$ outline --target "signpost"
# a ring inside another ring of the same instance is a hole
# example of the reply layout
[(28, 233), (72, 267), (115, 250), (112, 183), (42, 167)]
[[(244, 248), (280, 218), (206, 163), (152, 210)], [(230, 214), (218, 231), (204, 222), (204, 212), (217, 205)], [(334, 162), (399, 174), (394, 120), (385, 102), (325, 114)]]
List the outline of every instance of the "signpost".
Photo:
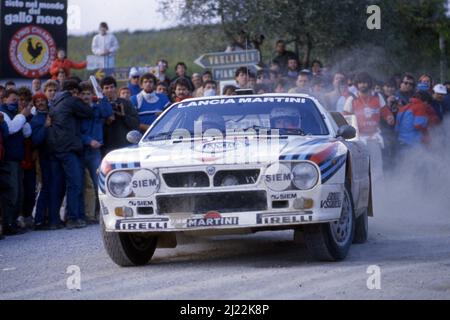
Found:
[[(214, 68), (212, 69), (213, 77), (216, 81), (234, 80), (235, 78), (235, 73), (240, 66), (233, 66), (229, 67), (220, 67)], [(251, 66), (247, 66), (250, 72), (255, 73), (260, 69), (255, 65), (249, 65)]]
[[(98, 79), (102, 79), (107, 76), (111, 76), (113, 77), (118, 81), (128, 81), (129, 79), (129, 74), (132, 67), (123, 67), (119, 68), (97, 68), (94, 73), (95, 77)], [(159, 69), (160, 68), (151, 66), (149, 67), (137, 67), (137, 69), (141, 75), (145, 74), (146, 73), (152, 73), (157, 77), (159, 77)]]
[(87, 63), (87, 70), (94, 70), (102, 68), (111, 69), (115, 68), (115, 57), (113, 56), (102, 56), (88, 55), (86, 59)]
[(194, 61), (196, 64), (205, 69), (211, 69), (215, 80), (220, 81), (231, 80), (235, 78), (235, 73), (238, 68), (245, 66), (249, 68), (251, 72), (257, 73), (258, 68), (257, 64), (261, 61), (261, 56), (259, 50), (250, 50), (246, 51), (222, 52), (204, 54)]

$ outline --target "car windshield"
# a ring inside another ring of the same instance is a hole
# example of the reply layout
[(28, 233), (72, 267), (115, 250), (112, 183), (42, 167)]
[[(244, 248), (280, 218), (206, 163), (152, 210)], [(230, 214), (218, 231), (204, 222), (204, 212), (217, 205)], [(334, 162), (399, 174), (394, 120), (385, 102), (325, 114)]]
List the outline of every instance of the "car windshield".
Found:
[(319, 110), (313, 101), (307, 98), (289, 97), (232, 97), (204, 100), (188, 101), (180, 103), (172, 107), (164, 116), (160, 118), (151, 130), (146, 135), (143, 141), (152, 141), (174, 139), (181, 133), (193, 136), (200, 136), (209, 130), (217, 130), (224, 135), (230, 135), (234, 133), (249, 131), (268, 134), (273, 134), (272, 130), (277, 130), (280, 135), (329, 135), (329, 131)]

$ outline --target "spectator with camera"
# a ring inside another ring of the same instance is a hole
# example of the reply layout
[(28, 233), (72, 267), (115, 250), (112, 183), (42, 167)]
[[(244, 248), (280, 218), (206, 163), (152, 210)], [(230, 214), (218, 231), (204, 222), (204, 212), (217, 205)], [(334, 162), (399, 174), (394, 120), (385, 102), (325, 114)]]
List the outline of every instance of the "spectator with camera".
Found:
[(102, 150), (103, 155), (104, 155), (114, 150), (126, 147), (130, 145), (126, 138), (128, 132), (135, 130), (139, 130), (139, 116), (136, 110), (133, 106), (130, 101), (118, 97), (116, 80), (112, 77), (105, 77), (100, 84), (103, 93), (112, 107), (113, 111), (113, 115), (106, 120), (104, 132), (104, 144)]
[[(81, 94), (80, 96), (84, 103), (91, 107), (94, 112), (94, 117), (92, 118), (83, 120), (81, 126), (82, 139), (84, 147), (82, 162), (82, 168), (81, 173), (84, 178), (85, 168), (88, 172), (94, 189), (93, 200), (91, 197), (81, 198), (82, 201), (85, 200), (87, 211), (86, 210), (87, 221), (90, 223), (98, 221), (95, 213), (98, 206), (98, 195), (97, 191), (98, 187), (98, 181), (97, 170), (100, 166), (101, 162), (101, 149), (104, 143), (104, 125), (107, 120), (108, 119), (113, 116), (113, 110), (111, 105), (106, 97), (104, 97), (97, 102), (94, 102), (94, 89), (91, 83), (87, 82), (80, 83)], [(87, 184), (83, 183), (84, 187)]]

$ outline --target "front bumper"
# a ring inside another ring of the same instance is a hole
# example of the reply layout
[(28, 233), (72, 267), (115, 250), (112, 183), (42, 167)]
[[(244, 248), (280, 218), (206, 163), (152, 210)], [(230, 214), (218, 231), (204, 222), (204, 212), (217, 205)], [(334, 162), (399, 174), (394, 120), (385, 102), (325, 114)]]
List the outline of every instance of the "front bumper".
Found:
[[(117, 199), (105, 194), (100, 194), (101, 209), (105, 226), (107, 232), (137, 232), (154, 233), (200, 231), (209, 230), (254, 229), (272, 227), (294, 227), (299, 225), (329, 222), (339, 220), (341, 214), (344, 186), (339, 184), (320, 185), (309, 191), (297, 191), (275, 192), (259, 189), (254, 191), (266, 194), (266, 204), (264, 208), (252, 207), (251, 211), (215, 210), (201, 213), (197, 212), (182, 212), (162, 213), (158, 205), (158, 197), (176, 196), (195, 197), (199, 193), (158, 194), (152, 197), (144, 199), (133, 198), (129, 199)], [(296, 203), (305, 200), (312, 205), (300, 210)], [(241, 190), (223, 192), (224, 197), (229, 193), (237, 193)], [(248, 193), (249, 188), (240, 191)]]

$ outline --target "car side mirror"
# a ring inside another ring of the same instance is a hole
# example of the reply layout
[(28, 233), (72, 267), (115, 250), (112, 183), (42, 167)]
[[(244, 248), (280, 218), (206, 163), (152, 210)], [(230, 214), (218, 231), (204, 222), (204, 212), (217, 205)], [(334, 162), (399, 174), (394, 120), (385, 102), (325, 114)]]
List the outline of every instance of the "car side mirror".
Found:
[(349, 125), (344, 125), (339, 128), (337, 133), (337, 137), (341, 137), (346, 140), (350, 140), (355, 138), (356, 136), (356, 129), (353, 127)]
[(129, 132), (126, 137), (128, 142), (134, 145), (140, 144), (139, 143), (143, 136), (142, 133), (136, 130)]

